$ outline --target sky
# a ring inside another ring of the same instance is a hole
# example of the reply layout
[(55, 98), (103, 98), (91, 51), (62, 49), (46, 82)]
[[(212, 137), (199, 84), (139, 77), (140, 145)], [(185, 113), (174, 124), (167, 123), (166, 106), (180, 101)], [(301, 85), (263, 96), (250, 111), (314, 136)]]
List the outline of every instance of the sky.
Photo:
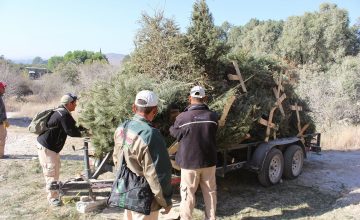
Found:
[[(139, 20), (143, 11), (152, 16), (156, 11), (163, 11), (167, 18), (173, 18), (183, 33), (191, 23), (191, 14), (194, 0), (68, 0), (0, 0), (0, 55), (4, 55), (8, 59), (30, 59), (37, 56), (47, 59), (53, 56), (62, 56), (69, 51), (80, 50), (101, 51), (105, 53), (111, 53), (130, 54), (134, 48), (133, 39), (140, 27)], [(261, 20), (285, 20), (290, 16), (300, 16), (307, 12), (318, 11), (321, 3), (325, 2), (337, 4), (339, 8), (349, 11), (350, 25), (354, 24), (360, 16), (360, 0), (354, 0), (249, 0), (206, 0), (216, 25), (220, 25), (225, 21), (237, 26), (246, 24), (252, 17)]]

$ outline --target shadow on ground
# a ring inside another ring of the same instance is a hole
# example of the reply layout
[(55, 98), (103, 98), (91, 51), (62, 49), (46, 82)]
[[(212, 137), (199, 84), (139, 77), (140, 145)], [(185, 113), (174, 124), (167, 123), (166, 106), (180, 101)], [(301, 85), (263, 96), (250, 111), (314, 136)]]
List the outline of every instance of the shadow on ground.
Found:
[[(256, 174), (244, 170), (233, 172), (228, 174), (226, 179), (220, 178), (217, 179), (218, 193), (217, 216), (222, 219), (223, 218), (228, 219), (233, 217), (245, 219), (283, 219), (296, 218), (320, 215), (333, 209), (333, 205), (338, 197), (322, 193), (309, 187), (297, 185), (292, 181), (284, 181), (283, 183), (269, 187), (264, 187), (259, 184), (257, 179)], [(201, 210), (205, 210), (202, 195), (198, 190), (197, 197), (197, 208)]]
[[(33, 159), (33, 160), (38, 158), (38, 155), (22, 155), (16, 154), (18, 155), (6, 155), (9, 157), (4, 160), (19, 159), (29, 160)], [(81, 155), (77, 155), (65, 154), (60, 156), (61, 160), (70, 160), (79, 161), (84, 159), (85, 158)]]
[(14, 126), (23, 127), (28, 127), (31, 122), (32, 119), (28, 117), (15, 117), (13, 118), (8, 118), (8, 120), (10, 124), (10, 125)]

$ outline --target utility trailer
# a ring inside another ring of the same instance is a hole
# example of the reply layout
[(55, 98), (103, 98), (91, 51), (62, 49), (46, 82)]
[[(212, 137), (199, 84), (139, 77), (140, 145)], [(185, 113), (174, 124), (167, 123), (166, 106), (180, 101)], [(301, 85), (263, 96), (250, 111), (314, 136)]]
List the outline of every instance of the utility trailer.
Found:
[[(259, 182), (264, 186), (268, 186), (276, 184), (280, 181), (282, 177), (289, 179), (294, 179), (300, 175), (302, 171), (304, 160), (308, 151), (319, 153), (321, 150), (320, 143), (321, 137), (321, 133), (315, 133), (313, 134), (308, 134), (297, 137), (280, 138), (265, 142), (253, 142), (241, 144), (235, 144), (219, 150), (217, 155), (216, 176), (225, 177), (226, 173), (244, 168), (257, 173)], [(178, 146), (174, 145), (174, 149), (170, 149), (170, 158), (174, 169), (179, 170), (181, 169), (176, 165), (174, 152), (175, 154)]]
[[(235, 144), (223, 149), (218, 149), (218, 159), (216, 171), (217, 176), (225, 177), (226, 173), (236, 170), (243, 169), (247, 169), (257, 173), (260, 184), (266, 186), (277, 184), (283, 177), (287, 179), (295, 179), (301, 174), (304, 161), (308, 152), (314, 152), (318, 153), (322, 150), (320, 146), (321, 134), (315, 133), (313, 134), (308, 134), (297, 137), (280, 138), (265, 142), (255, 142), (240, 144)], [(88, 146), (90, 139), (84, 139), (84, 147), (79, 150), (84, 150), (84, 177), (69, 180), (59, 186), (64, 195), (76, 195), (87, 193), (92, 197), (96, 195), (108, 195), (109, 190), (101, 191), (101, 189), (108, 189), (112, 186), (113, 180), (98, 180), (99, 175), (114, 170), (111, 160), (112, 152), (107, 153), (101, 160), (96, 160), (94, 165), (96, 169), (94, 172), (90, 169)], [(169, 148), (170, 159), (174, 168), (173, 171), (172, 185), (176, 185), (180, 183), (179, 168), (176, 164), (175, 159), (175, 153), (174, 146)]]
[(304, 159), (309, 151), (318, 153), (322, 150), (320, 146), (321, 134), (319, 133), (312, 134), (308, 134), (298, 137), (281, 138), (265, 142), (257, 142), (242, 144), (235, 144), (224, 149), (218, 150), (218, 162), (216, 170), (216, 174), (219, 176), (224, 177), (226, 173), (243, 168), (248, 169), (257, 173), (259, 182), (264, 186), (268, 186), (276, 184), (280, 181), (282, 177), (289, 179), (294, 179), (300, 175), (303, 167)]

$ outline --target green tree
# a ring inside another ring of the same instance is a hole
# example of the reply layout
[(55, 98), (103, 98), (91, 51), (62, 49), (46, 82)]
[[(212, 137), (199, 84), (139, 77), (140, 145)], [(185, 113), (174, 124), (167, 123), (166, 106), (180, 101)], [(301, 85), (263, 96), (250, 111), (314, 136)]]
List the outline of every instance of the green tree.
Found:
[(54, 71), (57, 67), (60, 64), (64, 62), (64, 58), (61, 56), (55, 56), (51, 57), (48, 61), (48, 69), (52, 71)]
[(353, 55), (358, 53), (358, 48), (355, 46), (356, 42), (356, 34), (349, 26), (349, 19), (347, 10), (340, 9), (334, 4), (321, 4), (319, 12), (307, 13), (302, 16), (297, 16), (291, 17), (285, 22), (283, 32), (279, 42), (280, 54), (287, 59), (299, 64), (312, 63), (318, 63), (324, 66), (331, 62), (339, 62), (341, 58), (347, 55)]
[(180, 78), (185, 80), (188, 79), (194, 80), (194, 76), (199, 74), (196, 69), (190, 53), (188, 49), (184, 44), (184, 37), (180, 32), (178, 27), (172, 19), (168, 19), (164, 17), (162, 12), (158, 12), (152, 17), (146, 14), (143, 14), (140, 22), (141, 27), (138, 32), (135, 39), (135, 49), (125, 66), (125, 72), (129, 72), (139, 74), (145, 74), (154, 77), (161, 81), (164, 77), (169, 78), (178, 79)]
[(62, 63), (58, 65), (55, 71), (63, 77), (65, 81), (70, 83), (71, 85), (75, 85), (79, 82), (80, 72), (78, 69), (77, 65), (73, 63)]
[(32, 62), (33, 65), (37, 65), (46, 64), (46, 60), (45, 62), (41, 57), (38, 56), (34, 58)]
[(242, 27), (233, 27), (229, 34), (229, 39), (228, 43), (233, 49), (233, 51), (242, 50), (247, 54), (256, 55), (256, 56), (260, 55), (261, 56), (271, 54), (277, 54), (278, 50), (278, 41), (281, 36), (283, 27), (283, 21), (276, 21), (272, 20), (264, 21), (260, 21), (256, 19), (251, 19), (247, 24)]
[(205, 0), (198, 0), (193, 4), (193, 9), (191, 23), (186, 35), (187, 39), (187, 45), (189, 48), (195, 61), (196, 65), (204, 69), (204, 72), (211, 78), (219, 78), (222, 77), (218, 75), (220, 60), (228, 51), (226, 44), (226, 36), (224, 32), (220, 28), (215, 26), (212, 15), (210, 12)]
[(100, 52), (95, 53), (91, 51), (81, 50), (83, 51), (77, 50), (73, 51), (71, 51), (67, 52), (64, 56), (64, 61), (67, 63), (71, 62), (72, 63), (77, 64), (86, 63), (90, 63), (94, 61), (102, 61), (107, 62), (107, 59), (105, 55)]

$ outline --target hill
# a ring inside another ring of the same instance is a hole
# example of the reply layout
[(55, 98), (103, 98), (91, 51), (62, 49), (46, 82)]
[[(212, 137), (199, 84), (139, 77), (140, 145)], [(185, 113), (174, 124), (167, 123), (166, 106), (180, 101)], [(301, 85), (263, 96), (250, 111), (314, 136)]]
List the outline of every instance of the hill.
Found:
[(120, 66), (122, 61), (126, 55), (114, 53), (108, 53), (104, 55), (107, 57), (107, 58), (110, 64), (116, 66)]

